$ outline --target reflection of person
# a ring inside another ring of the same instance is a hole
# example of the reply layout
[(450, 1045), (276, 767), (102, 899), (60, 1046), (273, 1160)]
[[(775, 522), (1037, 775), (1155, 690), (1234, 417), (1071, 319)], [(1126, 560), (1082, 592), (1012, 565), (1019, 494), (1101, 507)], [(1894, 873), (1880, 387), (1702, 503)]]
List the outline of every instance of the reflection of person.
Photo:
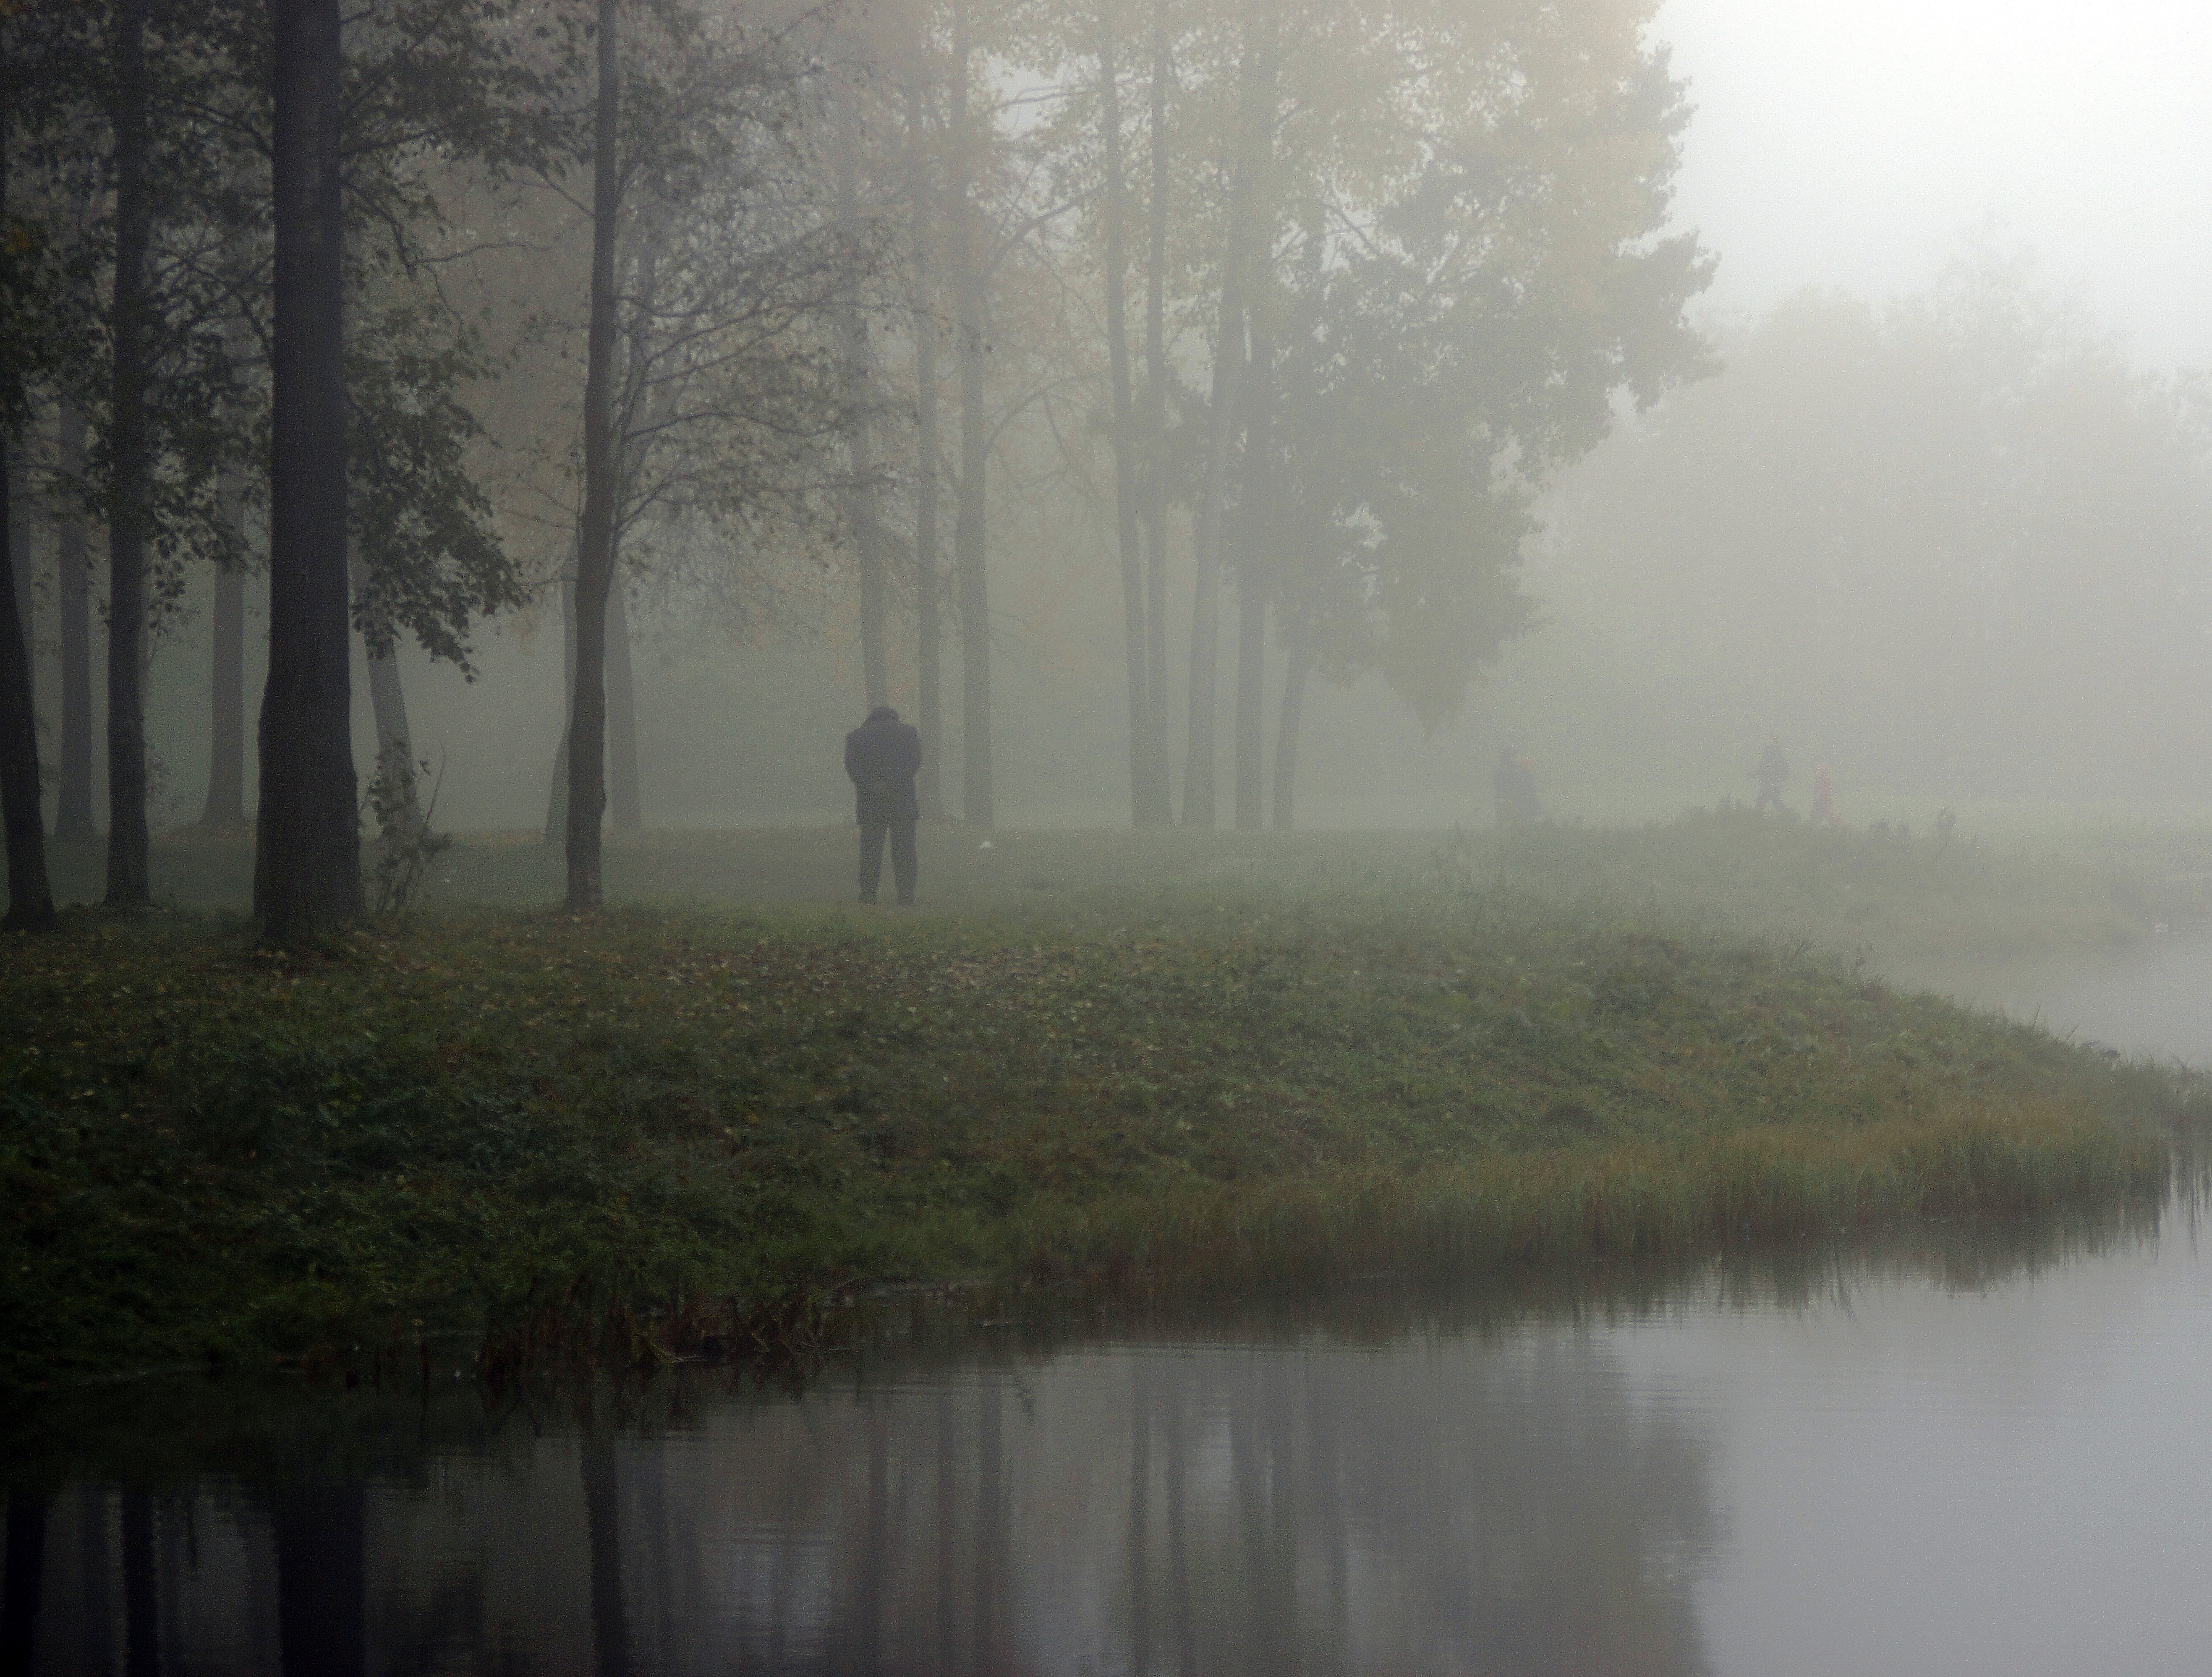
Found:
[(889, 834), (898, 902), (914, 902), (918, 870), (915, 835), (918, 811), (915, 781), (922, 757), (918, 730), (902, 720), (894, 708), (881, 705), (872, 711), (864, 725), (847, 734), (844, 766), (856, 789), (857, 821), (860, 829), (860, 901), (872, 903), (877, 899), (885, 835)]
[(1758, 787), (1758, 793), (1754, 806), (1755, 812), (1762, 812), (1770, 805), (1778, 811), (1787, 812), (1781, 797), (1781, 787), (1789, 776), (1789, 767), (1779, 747), (1778, 736), (1770, 734), (1754, 773)]
[(1832, 804), (1832, 790), (1829, 766), (1824, 761), (1815, 766), (1812, 818), (1818, 824), (1832, 827), (1839, 825)]
[(1542, 822), (1543, 813), (1532, 758), (1518, 756), (1516, 748), (1509, 745), (1503, 750), (1493, 777), (1498, 822), (1502, 825), (1529, 824)]

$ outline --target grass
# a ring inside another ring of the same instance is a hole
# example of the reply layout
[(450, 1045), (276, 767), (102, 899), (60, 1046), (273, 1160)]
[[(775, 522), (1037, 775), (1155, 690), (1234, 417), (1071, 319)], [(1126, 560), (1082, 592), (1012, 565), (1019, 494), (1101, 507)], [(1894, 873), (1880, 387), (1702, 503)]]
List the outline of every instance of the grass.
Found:
[(805, 906), (617, 909), (586, 923), (543, 912), (447, 908), (293, 963), (255, 954), (244, 925), (173, 910), (131, 920), (76, 910), (58, 939), (16, 942), (0, 973), (0, 1383), (22, 1388), (165, 1364), (359, 1363), (452, 1332), (511, 1363), (611, 1331), (631, 1351), (683, 1349), (762, 1323), (791, 1325), (825, 1291), (852, 1284), (963, 1277), (1138, 1293), (1392, 1273), (1440, 1278), (1595, 1258), (1645, 1258), (1951, 1213), (2031, 1212), (2156, 1196), (2169, 1176), (2168, 1133), (2195, 1119), (2198, 1091), (2179, 1073), (2108, 1061), (2031, 1029), (1890, 991), (1810, 951), (1670, 923), (1576, 870), (1501, 890), (1479, 851), (1383, 857), (1347, 884), (1344, 842), (1319, 838), (1293, 884), (1210, 869), (1235, 846), (1153, 848), (1197, 863), (1100, 889), (985, 881), (957, 915)]

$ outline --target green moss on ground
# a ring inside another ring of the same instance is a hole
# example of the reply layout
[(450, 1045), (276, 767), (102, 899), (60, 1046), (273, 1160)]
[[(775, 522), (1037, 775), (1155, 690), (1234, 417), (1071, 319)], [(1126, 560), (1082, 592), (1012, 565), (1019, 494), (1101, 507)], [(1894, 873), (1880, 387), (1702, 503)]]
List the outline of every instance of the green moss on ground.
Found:
[(1137, 1287), (1326, 1276), (1381, 1266), (1438, 1274), (1594, 1255), (1670, 1252), (1937, 1212), (2033, 1210), (2158, 1192), (2168, 1170), (2163, 1132), (2194, 1097), (2174, 1073), (2108, 1063), (2033, 1030), (1889, 992), (1814, 957), (1454, 893), (1267, 896), (1188, 889), (1097, 899), (1066, 917), (787, 909), (746, 915), (621, 909), (585, 924), (552, 914), (465, 912), (358, 934), (327, 957), (292, 963), (256, 953), (244, 927), (175, 913), (127, 921), (82, 911), (58, 939), (14, 940), (0, 969), (0, 1381), (19, 1387), (162, 1363), (366, 1356), (436, 1330), (488, 1335), (524, 1350), (567, 1325), (659, 1309), (689, 1332), (729, 1302), (759, 1309), (840, 1283), (970, 1276)]

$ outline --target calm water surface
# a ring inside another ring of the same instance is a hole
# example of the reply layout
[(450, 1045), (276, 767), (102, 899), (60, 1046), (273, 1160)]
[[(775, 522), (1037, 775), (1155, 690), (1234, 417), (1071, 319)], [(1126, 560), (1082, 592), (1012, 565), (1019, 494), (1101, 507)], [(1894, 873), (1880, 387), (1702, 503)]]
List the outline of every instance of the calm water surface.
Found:
[(956, 1349), (872, 1353), (793, 1393), (703, 1371), (633, 1392), (488, 1405), (459, 1383), (258, 1405), (204, 1388), (88, 1398), (12, 1437), (0, 1670), (72, 1672), (988, 1673), (2201, 1673), (2212, 1668), (2212, 1255), (2179, 1203), (2153, 1229), (1917, 1235), (1910, 1244), (1535, 1298), (1410, 1301), (1383, 1286), (1281, 1314), (1102, 1334), (988, 1329)]

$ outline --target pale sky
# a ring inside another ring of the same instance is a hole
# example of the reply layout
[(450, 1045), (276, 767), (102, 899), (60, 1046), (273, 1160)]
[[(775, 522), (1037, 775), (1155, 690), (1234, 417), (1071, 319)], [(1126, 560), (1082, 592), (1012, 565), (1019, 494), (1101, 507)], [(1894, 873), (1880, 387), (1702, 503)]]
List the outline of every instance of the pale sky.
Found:
[(1881, 298), (1924, 284), (1974, 234), (1994, 228), (2002, 245), (2035, 252), (2046, 278), (2077, 293), (2142, 362), (2160, 366), (2212, 366), (2212, 4), (2160, 0), (1664, 0), (1653, 34), (1674, 44), (1675, 73), (1688, 77), (1694, 106), (1675, 207), (1678, 224), (1698, 227), (1722, 259), (1711, 300), (1723, 307), (1758, 311), (1808, 283)]

